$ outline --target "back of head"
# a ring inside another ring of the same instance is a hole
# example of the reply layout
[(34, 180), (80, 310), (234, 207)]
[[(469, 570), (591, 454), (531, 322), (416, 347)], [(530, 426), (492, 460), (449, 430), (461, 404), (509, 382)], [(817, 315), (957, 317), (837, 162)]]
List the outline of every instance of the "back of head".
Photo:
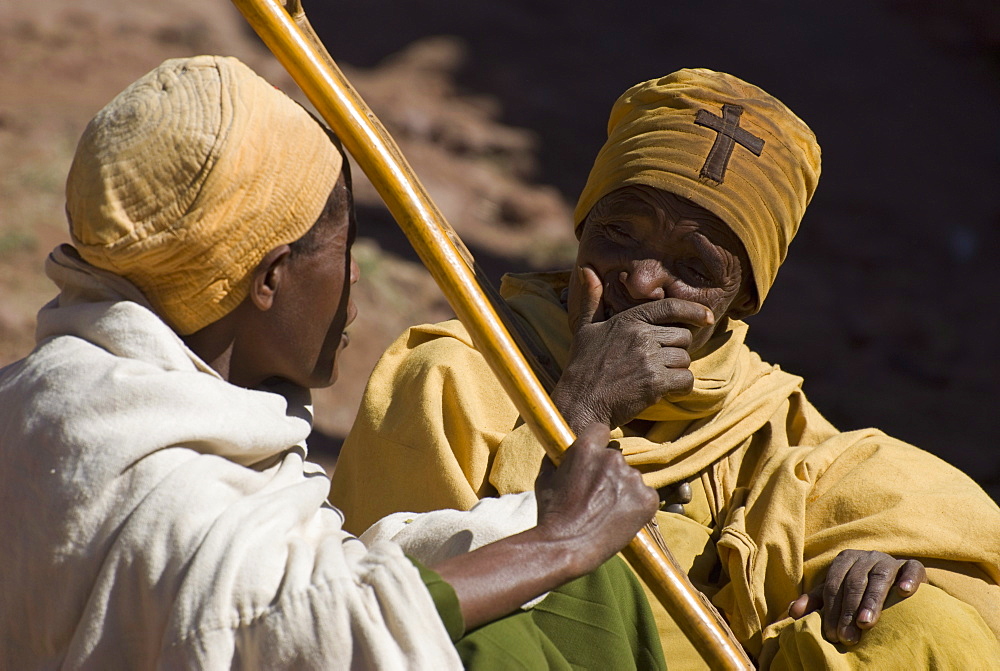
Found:
[(71, 237), (82, 257), (90, 264), (124, 277), (137, 286), (164, 320), (181, 335), (192, 333), (227, 314), (247, 296), (251, 273), (269, 250), (301, 238), (318, 218), (339, 175), (343, 158), (324, 129), (309, 113), (233, 57), (201, 56), (167, 61), (129, 86), (94, 117), (80, 139), (65, 190)]
[(757, 310), (763, 302), (816, 187), (820, 171), (820, 150), (812, 130), (782, 103), (759, 88), (730, 75), (703, 69), (687, 69), (633, 86), (615, 102), (608, 125), (608, 139), (600, 151), (576, 207), (575, 220), (578, 228), (596, 202), (615, 189), (631, 185), (644, 185), (662, 189), (689, 200), (717, 215), (737, 234), (749, 254), (757, 295)]

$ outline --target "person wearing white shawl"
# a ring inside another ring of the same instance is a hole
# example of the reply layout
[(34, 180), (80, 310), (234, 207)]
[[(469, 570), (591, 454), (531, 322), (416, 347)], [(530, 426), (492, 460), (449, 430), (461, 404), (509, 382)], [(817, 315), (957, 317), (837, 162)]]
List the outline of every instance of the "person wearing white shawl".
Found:
[[(207, 56), (168, 61), (127, 88), (94, 118), (82, 136), (67, 183), (67, 211), (73, 243), (53, 250), (45, 270), (61, 291), (38, 315), (37, 346), (30, 355), (0, 371), (0, 537), (0, 669), (92, 668), (296, 668), (444, 669), (505, 664), (663, 668), (662, 652), (640, 587), (613, 556), (654, 513), (658, 497), (607, 443), (607, 429), (595, 425), (580, 437), (560, 469), (543, 473), (536, 492), (493, 500), (470, 513), (453, 511), (389, 520), (361, 541), (342, 530), (343, 515), (326, 502), (330, 483), (322, 469), (306, 460), (311, 414), (308, 388), (332, 384), (355, 310), (348, 294), (359, 273), (349, 254), (355, 227), (347, 166), (333, 138), (311, 115), (235, 59)], [(576, 631), (567, 617), (590, 597), (608, 604), (604, 618), (619, 629)]]

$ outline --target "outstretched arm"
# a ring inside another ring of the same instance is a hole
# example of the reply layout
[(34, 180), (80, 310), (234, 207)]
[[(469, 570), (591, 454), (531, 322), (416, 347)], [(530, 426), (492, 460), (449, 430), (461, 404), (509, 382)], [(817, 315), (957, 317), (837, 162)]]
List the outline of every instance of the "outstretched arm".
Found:
[(653, 517), (658, 503), (656, 491), (643, 484), (639, 472), (627, 465), (619, 451), (607, 448), (609, 431), (607, 426), (592, 424), (585, 429), (567, 452), (560, 468), (552, 469), (544, 464), (536, 485), (539, 524), (531, 529), (438, 564), (432, 567), (456, 591), (467, 630), (514, 612), (520, 605), (541, 594), (595, 569), (628, 543), (643, 525)]

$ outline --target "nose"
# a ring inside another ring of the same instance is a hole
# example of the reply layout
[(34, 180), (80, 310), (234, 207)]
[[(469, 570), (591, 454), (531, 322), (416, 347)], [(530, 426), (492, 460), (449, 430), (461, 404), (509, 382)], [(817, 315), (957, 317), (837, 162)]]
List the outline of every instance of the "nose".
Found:
[(660, 262), (654, 259), (641, 259), (633, 261), (628, 269), (619, 272), (619, 280), (625, 288), (631, 298), (637, 301), (648, 301), (661, 299), (665, 297), (665, 286), (670, 282), (670, 277)]
[(359, 280), (360, 276), (360, 268), (353, 256), (351, 256), (350, 261), (350, 284), (353, 285)]

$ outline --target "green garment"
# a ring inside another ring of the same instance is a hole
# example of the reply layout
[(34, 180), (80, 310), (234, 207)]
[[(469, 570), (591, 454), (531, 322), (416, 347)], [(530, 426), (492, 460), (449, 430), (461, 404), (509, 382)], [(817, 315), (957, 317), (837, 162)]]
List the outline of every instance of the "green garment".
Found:
[(621, 559), (614, 557), (595, 571), (555, 590), (533, 608), (512, 614), (466, 633), (455, 591), (434, 572), (412, 559), (425, 583), (467, 669), (568, 669), (662, 670), (666, 667), (653, 616), (639, 583)]

